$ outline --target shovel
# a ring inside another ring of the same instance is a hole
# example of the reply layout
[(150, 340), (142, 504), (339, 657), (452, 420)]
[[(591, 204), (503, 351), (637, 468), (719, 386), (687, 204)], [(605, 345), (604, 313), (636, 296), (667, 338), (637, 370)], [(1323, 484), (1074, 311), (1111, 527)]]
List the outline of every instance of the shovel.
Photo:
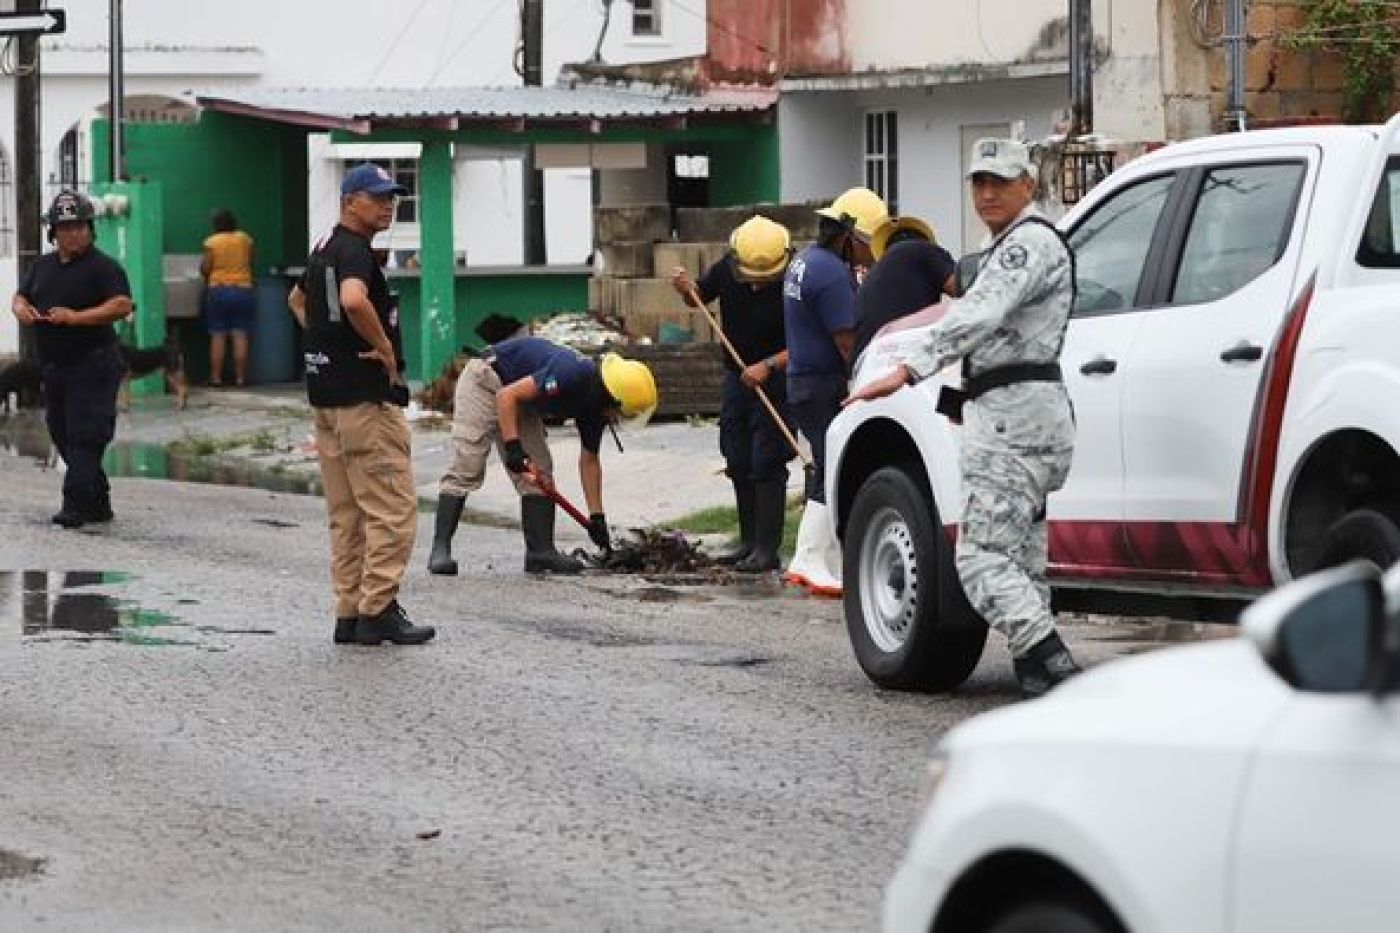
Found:
[[(558, 491), (552, 479), (536, 469), (533, 464), (527, 464), (527, 474), (533, 483), (550, 499), (567, 513), (582, 527), (587, 531), (591, 531), (591, 523), (586, 515)], [(595, 566), (601, 566), (604, 560), (588, 555), (585, 551), (584, 556), (587, 562)], [(604, 557), (612, 551), (611, 543), (604, 548)]]

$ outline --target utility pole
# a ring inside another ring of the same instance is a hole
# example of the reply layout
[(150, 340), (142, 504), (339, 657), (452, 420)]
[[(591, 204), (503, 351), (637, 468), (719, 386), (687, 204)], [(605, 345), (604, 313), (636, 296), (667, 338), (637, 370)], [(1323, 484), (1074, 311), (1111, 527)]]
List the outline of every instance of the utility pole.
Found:
[(1070, 0), (1069, 31), (1071, 121), (1068, 137), (1072, 139), (1093, 132), (1093, 34), (1091, 0)]
[(1224, 113), (1228, 128), (1241, 131), (1247, 128), (1247, 115), (1244, 102), (1245, 84), (1246, 30), (1246, 0), (1225, 0), (1224, 40), (1227, 50), (1228, 74), (1227, 99)]
[[(524, 246), (526, 265), (543, 265), (546, 261), (543, 173), (535, 167), (534, 149), (532, 145), (527, 147), (523, 166), (525, 211)], [(522, 76), (524, 85), (539, 87), (542, 81), (543, 0), (524, 0), (522, 20)]]
[[(41, 197), (40, 78), (39, 35), (21, 34), (12, 38), (17, 53), (14, 58), (15, 158), (13, 184), (16, 200), (16, 247), (18, 280), (23, 281), (29, 269), (40, 256)], [(36, 361), (39, 354), (33, 326), (23, 326), (18, 329), (21, 359)], [(38, 13), (41, 9), (41, 0), (15, 0), (16, 13)], [(37, 400), (31, 399), (22, 403), (31, 404)]]
[(110, 0), (109, 13), (109, 109), (111, 158), (110, 165), (111, 180), (115, 182), (125, 181), (126, 177), (125, 151), (123, 127), (124, 103), (124, 67), (123, 63), (122, 0)]

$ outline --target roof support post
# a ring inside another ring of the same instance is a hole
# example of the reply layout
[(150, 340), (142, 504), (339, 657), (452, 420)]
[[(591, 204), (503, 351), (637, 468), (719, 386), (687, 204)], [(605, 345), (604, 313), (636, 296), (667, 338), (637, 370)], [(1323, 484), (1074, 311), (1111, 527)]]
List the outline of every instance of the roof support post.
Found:
[(420, 301), (420, 342), (421, 376), (426, 381), (435, 377), (457, 349), (456, 320), (454, 295), (455, 275), (453, 228), (453, 160), (450, 142), (444, 139), (424, 138), (419, 163), (419, 211), (421, 242)]

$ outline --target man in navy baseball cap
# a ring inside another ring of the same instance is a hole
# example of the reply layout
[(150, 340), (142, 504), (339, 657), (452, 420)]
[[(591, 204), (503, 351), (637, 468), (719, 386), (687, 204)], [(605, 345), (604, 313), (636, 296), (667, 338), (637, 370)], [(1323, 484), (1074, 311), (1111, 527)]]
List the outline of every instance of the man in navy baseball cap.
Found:
[(345, 176), (341, 185), (341, 196), (347, 196), (362, 192), (372, 195), (392, 194), (398, 196), (408, 195), (408, 189), (396, 182), (387, 170), (380, 166), (366, 162), (353, 167)]

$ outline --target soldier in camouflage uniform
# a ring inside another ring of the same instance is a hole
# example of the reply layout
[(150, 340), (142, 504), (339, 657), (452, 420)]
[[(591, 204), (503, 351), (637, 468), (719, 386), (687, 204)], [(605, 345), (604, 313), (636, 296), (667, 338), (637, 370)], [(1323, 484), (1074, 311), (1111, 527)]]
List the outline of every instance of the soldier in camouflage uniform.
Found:
[(964, 399), (960, 462), (963, 496), (961, 525), (956, 551), (957, 571), (972, 604), (991, 626), (1007, 637), (1023, 696), (1038, 697), (1080, 670), (1055, 630), (1046, 575), (1048, 536), (1045, 507), (1048, 494), (1062, 486), (1070, 469), (1074, 436), (1073, 412), (1057, 363), (1074, 294), (1073, 257), (1059, 233), (1033, 208), (1034, 170), (1025, 145), (1011, 140), (982, 140), (975, 144), (969, 177), (977, 210), (993, 237), (974, 283), (930, 330), (927, 343), (907, 357), (892, 373), (861, 388), (851, 399), (882, 397), (962, 359)]

